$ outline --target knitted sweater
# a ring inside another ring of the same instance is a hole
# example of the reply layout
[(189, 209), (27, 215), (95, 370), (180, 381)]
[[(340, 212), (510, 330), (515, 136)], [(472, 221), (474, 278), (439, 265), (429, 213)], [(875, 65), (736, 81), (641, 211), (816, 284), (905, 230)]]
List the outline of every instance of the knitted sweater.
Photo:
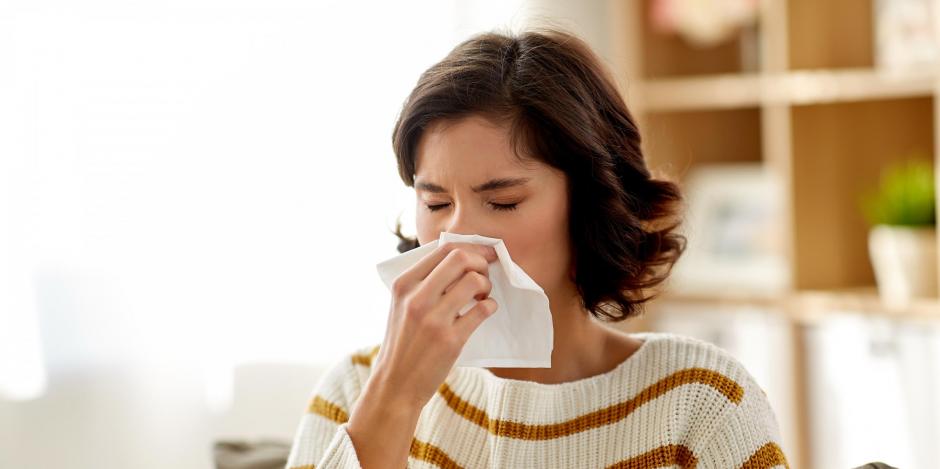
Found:
[[(636, 332), (629, 335), (644, 342), (639, 349), (609, 372), (570, 382), (547, 384), (498, 377), (485, 368), (455, 367), (421, 411), (411, 444), (407, 468), (765, 468), (790, 468), (781, 447), (777, 420), (762, 388), (731, 353), (713, 344), (683, 335), (663, 332)], [(360, 469), (356, 450), (346, 430), (349, 414), (367, 379), (379, 346), (359, 348), (327, 371), (316, 386), (295, 434), (286, 469)]]

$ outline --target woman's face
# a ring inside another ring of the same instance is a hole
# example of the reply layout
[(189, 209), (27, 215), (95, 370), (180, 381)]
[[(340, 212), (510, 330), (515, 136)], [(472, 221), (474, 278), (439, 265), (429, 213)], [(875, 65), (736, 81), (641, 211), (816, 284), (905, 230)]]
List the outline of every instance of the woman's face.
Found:
[(537, 160), (529, 159), (523, 164), (518, 161), (511, 146), (508, 126), (495, 124), (478, 116), (471, 116), (460, 120), (434, 123), (427, 128), (417, 145), (415, 187), (417, 199), (416, 216), (418, 241), (422, 246), (436, 240), (443, 231), (461, 234), (476, 234), (503, 240), (513, 260), (548, 293), (558, 291), (570, 284), (567, 275), (571, 260), (568, 233), (568, 208), (567, 179), (564, 173)]

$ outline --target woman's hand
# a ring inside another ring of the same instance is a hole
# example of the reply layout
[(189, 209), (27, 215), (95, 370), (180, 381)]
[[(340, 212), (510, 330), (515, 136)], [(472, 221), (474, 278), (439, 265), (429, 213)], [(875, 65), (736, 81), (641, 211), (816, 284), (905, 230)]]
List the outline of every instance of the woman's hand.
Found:
[[(473, 331), (498, 308), (498, 304), (489, 295), (492, 285), (488, 277), (489, 263), (497, 259), (494, 248), (478, 244), (451, 242), (439, 246), (395, 279), (392, 288), (392, 297), (385, 337), (363, 390), (352, 411), (347, 429), (363, 468), (405, 466), (420, 411), (444, 381)], [(474, 298), (479, 301), (461, 317), (459, 311)]]
[[(392, 298), (385, 338), (371, 373), (396, 390), (399, 397), (420, 408), (427, 402), (447, 376), (466, 342), (477, 327), (498, 308), (494, 299), (488, 298), (492, 285), (488, 277), (488, 264), (498, 259), (493, 247), (476, 244), (451, 242), (440, 246), (395, 279), (392, 288)], [(458, 311), (474, 298), (479, 302), (463, 316), (458, 316)]]

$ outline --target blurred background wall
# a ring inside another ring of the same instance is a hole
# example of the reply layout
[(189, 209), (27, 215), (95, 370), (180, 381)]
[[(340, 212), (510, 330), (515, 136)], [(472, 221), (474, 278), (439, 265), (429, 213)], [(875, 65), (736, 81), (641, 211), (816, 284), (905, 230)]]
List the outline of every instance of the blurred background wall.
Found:
[(391, 230), (400, 215), (405, 233), (414, 233), (414, 193), (399, 181), (389, 140), (396, 114), (419, 74), (473, 32), (548, 22), (579, 32), (613, 69), (642, 132), (645, 156), (658, 176), (679, 181), (687, 195), (689, 248), (664, 291), (643, 317), (617, 328), (679, 332), (708, 340), (733, 352), (762, 384), (777, 413), (792, 468), (853, 467), (876, 459), (904, 468), (930, 468), (940, 452), (940, 311), (937, 295), (936, 174), (938, 5), (935, 0), (749, 0), (300, 2), (202, 1), (133, 2), (91, 0), (82, 2), (14, 1), (0, 4), (0, 369), (0, 468), (213, 467), (213, 444), (220, 441), (289, 441), (323, 368), (354, 348), (382, 341), (389, 296), (373, 266), (397, 253)]

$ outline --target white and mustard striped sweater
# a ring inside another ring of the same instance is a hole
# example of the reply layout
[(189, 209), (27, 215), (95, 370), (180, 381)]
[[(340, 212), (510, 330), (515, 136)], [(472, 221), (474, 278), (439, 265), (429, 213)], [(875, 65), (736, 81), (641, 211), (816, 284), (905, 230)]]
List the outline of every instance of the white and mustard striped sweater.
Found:
[[(639, 332), (629, 334), (645, 343), (612, 371), (572, 382), (545, 384), (497, 377), (485, 368), (455, 367), (422, 410), (411, 445), (407, 468), (701, 468), (740, 469), (790, 467), (781, 448), (777, 420), (764, 392), (740, 362), (719, 346), (683, 335), (661, 332)], [(379, 346), (363, 347), (333, 366), (318, 382), (296, 432), (286, 468), (346, 469), (360, 467), (355, 448), (345, 430), (350, 411), (368, 377)]]

